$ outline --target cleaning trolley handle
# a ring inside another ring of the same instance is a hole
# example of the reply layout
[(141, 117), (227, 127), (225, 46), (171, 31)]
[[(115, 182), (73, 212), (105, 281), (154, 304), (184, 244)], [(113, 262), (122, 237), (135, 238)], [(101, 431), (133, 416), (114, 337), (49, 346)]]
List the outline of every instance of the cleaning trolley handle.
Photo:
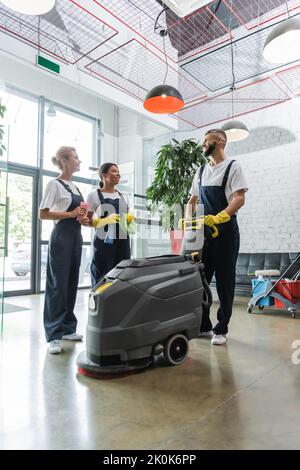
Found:
[(201, 258), (199, 252), (195, 252), (184, 256), (186, 259), (191, 260), (194, 264), (198, 264), (199, 266), (199, 270), (202, 281), (204, 293), (206, 298), (202, 300), (202, 305), (206, 308), (210, 308), (212, 304), (213, 300), (213, 298), (211, 290), (205, 276), (204, 271), (204, 266), (202, 262), (201, 264)]
[[(199, 264), (199, 270), (202, 281), (204, 297), (202, 301), (202, 306), (207, 309), (211, 307), (213, 300), (212, 293), (209, 286), (204, 273), (204, 266), (201, 262), (201, 257), (200, 252), (196, 251), (189, 254), (185, 254), (186, 259), (191, 259), (194, 264)], [(202, 230), (205, 223), (204, 220), (204, 216), (199, 218), (184, 219), (180, 219), (179, 224), (179, 229), (186, 231), (191, 231)], [(213, 232), (211, 236), (214, 238), (218, 237), (219, 232), (215, 224), (212, 228)]]
[[(179, 222), (179, 229), (186, 231), (192, 230), (200, 230), (202, 229), (204, 224), (205, 224), (204, 220), (204, 216), (199, 218), (184, 219), (180, 219)], [(212, 235), (212, 239), (218, 237), (219, 233), (219, 231), (216, 225), (214, 225), (211, 227), (213, 231)]]
[(202, 300), (202, 305), (207, 309), (209, 309), (211, 306), (213, 302), (213, 298), (211, 290), (205, 276), (204, 271), (201, 266), (199, 269), (203, 285), (204, 291), (206, 298)]

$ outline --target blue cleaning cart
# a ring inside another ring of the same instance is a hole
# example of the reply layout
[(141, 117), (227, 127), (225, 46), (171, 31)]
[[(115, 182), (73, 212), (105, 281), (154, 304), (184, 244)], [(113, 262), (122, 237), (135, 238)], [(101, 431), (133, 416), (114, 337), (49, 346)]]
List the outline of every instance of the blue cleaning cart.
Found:
[(265, 307), (274, 305), (276, 298), (280, 301), (295, 319), (297, 310), (300, 310), (300, 298), (298, 302), (293, 302), (285, 297), (275, 290), (279, 282), (284, 278), (288, 278), (293, 268), (296, 268), (296, 274), (293, 275), (292, 280), (298, 279), (300, 272), (297, 267), (297, 262), (299, 266), (300, 256), (300, 252), (298, 254), (291, 264), (277, 280), (271, 278), (281, 273), (274, 271), (255, 271), (259, 278), (252, 280), (252, 297), (248, 304), (247, 311), (250, 315), (253, 311), (253, 309), (256, 305), (261, 311)]

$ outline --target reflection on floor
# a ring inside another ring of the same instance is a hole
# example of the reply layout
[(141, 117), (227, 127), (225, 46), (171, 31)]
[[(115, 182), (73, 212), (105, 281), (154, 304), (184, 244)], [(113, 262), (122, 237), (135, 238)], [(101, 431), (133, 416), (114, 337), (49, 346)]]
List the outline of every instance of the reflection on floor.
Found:
[(28, 311), (29, 309), (18, 305), (12, 304), (5, 302), (3, 305), (3, 312), (4, 314), (18, 312), (24, 311)]
[[(248, 316), (244, 304), (236, 302), (228, 343), (226, 347), (213, 347), (207, 339), (192, 340), (189, 358), (182, 366), (156, 369), (124, 378), (102, 381), (77, 376), (75, 362), (77, 354), (84, 349), (84, 343), (64, 343), (64, 354), (53, 356), (47, 354), (42, 325), (43, 296), (30, 296), (10, 299), (11, 303), (29, 308), (28, 312), (8, 314), (4, 318), (4, 336), (1, 342), (0, 379), (0, 449), (294, 449), (299, 448), (300, 407), (300, 365), (292, 364), (293, 342), (300, 339), (300, 319), (293, 320), (286, 313), (274, 312)], [(87, 292), (80, 291), (76, 308), (79, 319), (79, 332), (85, 331)], [(215, 317), (216, 305), (213, 309)]]

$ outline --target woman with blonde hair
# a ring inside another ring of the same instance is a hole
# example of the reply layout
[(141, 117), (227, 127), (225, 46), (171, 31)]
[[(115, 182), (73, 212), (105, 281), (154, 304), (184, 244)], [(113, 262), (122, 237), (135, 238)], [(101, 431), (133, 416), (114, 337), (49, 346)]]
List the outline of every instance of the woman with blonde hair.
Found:
[(40, 206), (40, 220), (54, 220), (54, 227), (49, 240), (44, 310), (44, 325), (47, 342), (49, 343), (49, 351), (52, 355), (62, 352), (61, 340), (68, 340), (77, 341), (82, 339), (82, 335), (76, 334), (77, 321), (74, 312), (78, 283), (82, 249), (81, 223), (78, 221), (86, 215), (86, 209), (80, 207), (84, 200), (79, 190), (72, 181), (73, 174), (80, 170), (80, 162), (75, 148), (64, 146), (58, 149), (52, 161), (60, 169), (60, 175), (47, 184)]

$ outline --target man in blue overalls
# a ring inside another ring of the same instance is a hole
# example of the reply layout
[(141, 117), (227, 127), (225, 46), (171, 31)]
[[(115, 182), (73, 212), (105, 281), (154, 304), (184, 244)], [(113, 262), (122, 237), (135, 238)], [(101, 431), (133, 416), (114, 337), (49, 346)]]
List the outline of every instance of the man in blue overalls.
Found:
[(216, 225), (219, 231), (218, 238), (205, 239), (202, 256), (206, 278), (209, 284), (215, 274), (216, 286), (220, 304), (217, 314), (217, 324), (213, 329), (209, 314), (209, 309), (203, 307), (203, 316), (200, 335), (212, 337), (212, 345), (224, 345), (227, 340), (228, 326), (232, 312), (235, 284), (236, 265), (240, 240), (236, 214), (245, 202), (245, 193), (248, 189), (246, 181), (239, 163), (234, 160), (227, 159), (224, 152), (227, 141), (226, 133), (219, 129), (207, 131), (203, 145), (204, 155), (211, 159), (208, 163), (199, 168), (194, 178), (191, 190), (191, 196), (188, 202), (186, 217), (190, 218), (195, 211), (198, 200), (204, 207), (205, 223), (209, 226)]

